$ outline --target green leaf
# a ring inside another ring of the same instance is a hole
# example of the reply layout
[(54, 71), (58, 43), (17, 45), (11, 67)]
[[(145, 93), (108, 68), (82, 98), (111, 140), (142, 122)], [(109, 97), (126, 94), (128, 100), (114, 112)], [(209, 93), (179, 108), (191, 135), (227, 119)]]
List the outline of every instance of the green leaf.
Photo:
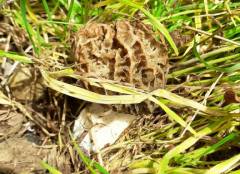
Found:
[(6, 52), (2, 50), (0, 50), (0, 57), (6, 57), (10, 59), (24, 63), (33, 63), (31, 59), (25, 56), (19, 55), (17, 55), (17, 53), (10, 52)]

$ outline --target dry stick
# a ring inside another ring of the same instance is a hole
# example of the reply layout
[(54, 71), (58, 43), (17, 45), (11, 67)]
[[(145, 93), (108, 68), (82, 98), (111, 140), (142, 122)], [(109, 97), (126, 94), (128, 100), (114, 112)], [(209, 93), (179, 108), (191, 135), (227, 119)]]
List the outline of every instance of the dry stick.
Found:
[[(220, 75), (216, 80), (211, 86), (210, 88), (205, 95), (204, 99), (201, 104), (206, 105), (207, 97), (208, 99), (210, 95), (213, 90), (223, 75), (223, 73), (220, 74)], [(183, 137), (185, 133), (188, 129), (195, 118), (200, 111), (199, 109), (197, 110), (196, 111), (190, 121), (187, 125), (183, 132), (182, 133), (180, 137)]]
[(184, 26), (184, 28), (192, 30), (206, 35), (211, 36), (217, 39), (218, 39), (231, 43), (235, 45), (240, 46), (240, 43), (236, 42), (226, 38), (222, 37), (218, 35), (215, 35), (211, 33), (198, 29), (197, 29), (193, 27), (188, 26)]
[(64, 104), (62, 116), (61, 124), (61, 128), (59, 129), (63, 129), (66, 124), (66, 120), (67, 106), (67, 101), (65, 96), (64, 100)]
[[(240, 46), (231, 45), (233, 46), (227, 46), (217, 49), (216, 49), (212, 51), (201, 55), (200, 58), (203, 59), (209, 58), (211, 56), (222, 53), (231, 51), (237, 48), (238, 47)], [(177, 65), (182, 66), (186, 66), (190, 64), (194, 63), (198, 61), (197, 58), (193, 58), (184, 62), (181, 62)], [(178, 71), (182, 71), (184, 70), (180, 70)]]
[(233, 15), (230, 8), (228, 4), (229, 1), (224, 1), (224, 4), (230, 17), (232, 22), (233, 22), (234, 26), (236, 26), (236, 22), (234, 20)]
[[(222, 12), (210, 14), (204, 14), (198, 16), (200, 17), (214, 17), (223, 15), (228, 14), (229, 14), (228, 11), (222, 11)], [(238, 10), (234, 10), (230, 11), (232, 12), (232, 15), (239, 15), (240, 10), (236, 9)], [(193, 18), (195, 17), (194, 15)]]
[[(8, 52), (10, 45), (11, 35), (8, 35), (7, 40), (7, 44), (5, 46), (4, 51), (7, 52)], [(5, 69), (7, 59), (8, 58), (4, 57), (2, 62), (1, 67), (3, 69)]]
[[(49, 138), (50, 137), (46, 137), (43, 142), (41, 146), (40, 147), (39, 152), (38, 150), (37, 155), (40, 155), (43, 149), (42, 147), (46, 144)], [(33, 142), (33, 144), (34, 144), (34, 143)]]

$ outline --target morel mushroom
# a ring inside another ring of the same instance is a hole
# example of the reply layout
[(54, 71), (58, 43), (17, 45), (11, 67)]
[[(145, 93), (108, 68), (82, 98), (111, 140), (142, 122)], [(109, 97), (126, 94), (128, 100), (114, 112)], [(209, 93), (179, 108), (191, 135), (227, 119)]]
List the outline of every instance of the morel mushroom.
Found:
[(93, 23), (89, 23), (75, 34), (73, 45), (73, 51), (75, 60), (77, 64), (77, 72), (84, 77), (93, 77), (103, 79), (112, 80), (121, 84), (129, 84), (133, 87), (148, 91), (164, 87), (165, 81), (164, 75), (165, 76), (168, 58), (167, 49), (162, 37), (158, 41), (154, 36), (154, 34), (150, 26), (138, 21), (131, 22), (127, 21), (117, 21), (111, 24)]

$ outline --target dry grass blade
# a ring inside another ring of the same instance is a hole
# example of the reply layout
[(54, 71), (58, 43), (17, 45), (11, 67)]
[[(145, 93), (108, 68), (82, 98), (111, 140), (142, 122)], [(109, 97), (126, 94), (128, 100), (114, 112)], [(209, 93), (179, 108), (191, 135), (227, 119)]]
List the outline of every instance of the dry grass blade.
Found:
[[(144, 92), (135, 91), (132, 89), (125, 86), (108, 83), (102, 83), (98, 79), (98, 83), (92, 79), (92, 85), (100, 87), (104, 87), (107, 91), (108, 90), (121, 93), (125, 92), (130, 95), (120, 95), (110, 96), (98, 94), (79, 87), (74, 86), (57, 80), (50, 77), (46, 72), (42, 71), (43, 76), (45, 80), (45, 82), (49, 87), (62, 93), (73, 97), (87, 101), (96, 103), (109, 104), (134, 104), (139, 103), (147, 99), (151, 100), (157, 104), (173, 119), (178, 123), (189, 130), (189, 131), (195, 135), (197, 134), (191, 127), (187, 127), (187, 123), (180, 117), (166, 106), (152, 96), (162, 97), (167, 99), (178, 104), (192, 107), (197, 109), (205, 113), (215, 116), (229, 116), (236, 117), (240, 114), (232, 114), (218, 110), (214, 110), (207, 107), (192, 100), (186, 99), (163, 89), (159, 89), (148, 94), (142, 93)], [(67, 71), (68, 75), (71, 76), (72, 71)], [(51, 73), (55, 76), (61, 76), (57, 73)], [(64, 73), (61, 74), (64, 75)]]
[[(43, 77), (45, 78), (45, 82), (49, 87), (62, 93), (79, 99), (96, 103), (107, 104), (136, 104), (148, 99), (154, 102), (162, 108), (171, 118), (184, 127), (186, 127), (187, 123), (179, 116), (162, 103), (156, 99), (152, 96), (153, 94), (151, 93), (147, 94), (142, 92), (136, 91), (135, 91), (131, 88), (125, 86), (108, 83), (102, 83), (98, 81), (98, 83), (92, 81), (92, 85), (100, 87), (103, 87), (108, 90), (121, 93), (128, 94), (130, 95), (120, 95), (110, 96), (97, 94), (82, 88), (77, 87), (54, 79), (49, 76), (48, 76), (46, 72), (42, 71)], [(196, 134), (196, 133), (191, 127), (187, 127), (187, 128), (192, 134)], [(59, 74), (55, 73), (54, 74), (55, 76), (59, 76)], [(100, 85), (97, 84), (99, 83)]]
[(199, 103), (189, 99), (179, 96), (168, 91), (166, 90), (160, 89), (153, 92), (152, 93), (157, 96), (160, 97), (162, 97), (168, 99), (173, 102), (178, 104), (188, 106), (193, 108), (198, 109), (198, 110), (213, 116), (221, 116), (230, 117), (240, 117), (240, 114), (230, 113), (225, 112), (219, 109), (212, 109)]
[(11, 102), (8, 97), (3, 94), (1, 90), (0, 92), (0, 104), (5, 105), (11, 105)]
[[(69, 70), (68, 69), (65, 73), (59, 72), (54, 72), (48, 73), (56, 77), (66, 76), (65, 75), (78, 79), (80, 79), (85, 80), (95, 86), (99, 87), (103, 87), (107, 90), (108, 90), (125, 94), (130, 94), (134, 96), (136, 100), (131, 100), (131, 104), (138, 103), (147, 99), (149, 99), (149, 97), (155, 96), (163, 98), (165, 98), (171, 101), (171, 102), (190, 107), (197, 109), (202, 112), (213, 116), (240, 117), (240, 114), (235, 113), (231, 113), (225, 112), (219, 109), (212, 109), (206, 106), (194, 101), (180, 96), (170, 92), (164, 89), (158, 89), (148, 94), (146, 94), (148, 93), (143, 91), (139, 91), (136, 89), (121, 85), (96, 79), (86, 79), (82, 78), (78, 75), (73, 74), (73, 71)], [(54, 82), (60, 82), (48, 76), (46, 72), (43, 73), (45, 73), (44, 77), (48, 78), (48, 82), (51, 78)], [(120, 101), (116, 103), (125, 104), (130, 104), (130, 101)], [(90, 92), (90, 91), (77, 87), (70, 85), (74, 88), (82, 90), (86, 92)], [(112, 98), (111, 96), (99, 95), (102, 97), (108, 97)], [(74, 95), (69, 91), (66, 95), (71, 94), (70, 96)], [(61, 86), (57, 91), (61, 92)], [(112, 105), (113, 104), (117, 101), (112, 100)], [(79, 96), (81, 100), (83, 96)], [(126, 95), (130, 98), (133, 98), (128, 95)], [(105, 102), (103, 101), (99, 101), (100, 103)], [(86, 100), (89, 102), (90, 98)], [(61, 82), (62, 83), (68, 85), (70, 84), (68, 84)], [(98, 103), (97, 99), (95, 102)], [(53, 88), (54, 89), (57, 87)], [(96, 94), (95, 92), (94, 95)]]
[(236, 164), (239, 164), (236, 167), (239, 165), (240, 158), (240, 154), (239, 154), (237, 155), (236, 155), (229, 159), (225, 161), (220, 163), (208, 170), (205, 174), (220, 174), (225, 172), (230, 169), (230, 168)]
[(240, 46), (240, 43), (235, 41), (230, 40), (221, 36), (215, 35), (211, 33), (198, 29), (188, 26), (185, 26), (186, 29), (189, 29), (203, 34), (214, 37), (214, 38), (222, 40), (226, 42), (228, 42), (237, 46)]
[(145, 94), (125, 95), (119, 95), (111, 96), (103, 95), (89, 91), (85, 89), (68, 84), (57, 80), (50, 77), (46, 72), (42, 71), (42, 74), (45, 80), (46, 85), (51, 88), (61, 93), (83, 100), (96, 103), (107, 104), (132, 104), (139, 103), (147, 99), (148, 97), (149, 96)]

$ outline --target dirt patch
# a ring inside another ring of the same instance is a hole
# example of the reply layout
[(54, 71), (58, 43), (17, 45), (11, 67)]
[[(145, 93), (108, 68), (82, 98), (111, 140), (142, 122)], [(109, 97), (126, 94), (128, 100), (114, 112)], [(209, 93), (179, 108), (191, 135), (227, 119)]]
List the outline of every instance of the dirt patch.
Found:
[(25, 124), (26, 120), (22, 114), (8, 109), (9, 108), (2, 108), (0, 111), (0, 174), (14, 173), (17, 174), (23, 172), (31, 173), (36, 173), (39, 171), (43, 171), (40, 165), (40, 161), (47, 155), (48, 150), (39, 148), (35, 143), (37, 141), (30, 138), (32, 137), (29, 133), (24, 134), (26, 131)]
[(0, 141), (6, 138), (7, 138), (12, 135), (16, 134), (22, 127), (23, 122), (24, 118), (21, 114), (14, 112), (10, 112), (7, 110), (0, 110)]
[(26, 140), (26, 138), (10, 138), (0, 143), (0, 173), (1, 173), (5, 174), (10, 172), (15, 173), (17, 174), (22, 172), (35, 173), (42, 171), (42, 169), (40, 165), (40, 161), (46, 156), (47, 152), (46, 150), (40, 150), (40, 148), (35, 147), (32, 143)]

